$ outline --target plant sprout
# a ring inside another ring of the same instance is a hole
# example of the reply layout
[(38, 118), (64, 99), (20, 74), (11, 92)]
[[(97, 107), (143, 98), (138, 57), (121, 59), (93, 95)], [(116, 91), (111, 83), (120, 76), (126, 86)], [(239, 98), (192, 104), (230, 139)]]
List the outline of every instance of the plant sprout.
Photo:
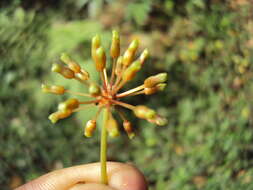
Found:
[(90, 105), (98, 107), (98, 111), (92, 119), (87, 122), (84, 128), (84, 135), (87, 137), (91, 137), (96, 129), (96, 121), (101, 111), (103, 111), (103, 123), (101, 131), (101, 144), (100, 151), (101, 173), (101, 183), (107, 184), (107, 176), (106, 163), (107, 159), (106, 155), (107, 149), (107, 135), (114, 137), (119, 136), (119, 128), (117, 123), (113, 116), (112, 112), (116, 112), (122, 120), (124, 129), (130, 139), (134, 137), (135, 134), (131, 123), (126, 117), (121, 108), (123, 107), (132, 111), (136, 117), (147, 120), (149, 122), (159, 125), (165, 125), (167, 120), (159, 115), (154, 110), (142, 105), (137, 105), (135, 106), (121, 101), (121, 99), (128, 96), (143, 95), (150, 95), (162, 90), (166, 87), (167, 73), (162, 73), (146, 78), (143, 84), (124, 92), (119, 92), (125, 84), (131, 81), (140, 70), (142, 67), (149, 54), (147, 49), (144, 50), (138, 58), (135, 58), (139, 42), (137, 39), (133, 40), (122, 56), (120, 56), (120, 39), (118, 31), (113, 31), (110, 52), (112, 63), (110, 77), (108, 77), (108, 72), (106, 69), (106, 54), (104, 49), (101, 45), (100, 37), (97, 35), (92, 38), (91, 49), (91, 55), (96, 67), (97, 72), (99, 72), (102, 84), (100, 85), (90, 79), (89, 73), (68, 55), (64, 53), (60, 57), (62, 64), (53, 63), (52, 67), (52, 71), (58, 73), (67, 79), (73, 79), (79, 81), (88, 88), (88, 93), (74, 92), (66, 89), (62, 86), (54, 85), (51, 86), (42, 84), (42, 92), (60, 95), (67, 93), (91, 98), (89, 101), (83, 101), (79, 99), (72, 98), (60, 103), (57, 111), (48, 116), (52, 123), (55, 123), (59, 120), (65, 118), (78, 111), (84, 110)]

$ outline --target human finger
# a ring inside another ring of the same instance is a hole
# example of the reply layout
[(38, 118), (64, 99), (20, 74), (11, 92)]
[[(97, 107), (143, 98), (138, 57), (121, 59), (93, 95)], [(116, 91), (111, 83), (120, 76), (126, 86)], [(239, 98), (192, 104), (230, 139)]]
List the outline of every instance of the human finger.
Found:
[(116, 190), (116, 189), (106, 185), (102, 184), (93, 183), (89, 183), (87, 184), (77, 184), (70, 188), (69, 190)]
[[(16, 189), (17, 190), (56, 190), (61, 189), (65, 190), (69, 189), (75, 185), (79, 183), (100, 183), (100, 163), (92, 163), (94, 164), (89, 164), (77, 166), (72, 167), (54, 171), (40, 177)], [(147, 188), (146, 182), (144, 177), (138, 169), (128, 164), (119, 163), (115, 162), (107, 162), (108, 185), (116, 189), (121, 190), (146, 190)]]

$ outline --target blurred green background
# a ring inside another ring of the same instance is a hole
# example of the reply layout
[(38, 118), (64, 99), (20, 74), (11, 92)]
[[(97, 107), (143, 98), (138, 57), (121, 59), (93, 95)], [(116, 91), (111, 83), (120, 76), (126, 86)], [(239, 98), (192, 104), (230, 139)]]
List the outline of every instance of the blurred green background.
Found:
[(111, 29), (118, 29), (121, 34), (123, 50), (130, 40), (137, 37), (141, 40), (140, 51), (146, 47), (151, 51), (151, 57), (130, 87), (134, 87), (142, 82), (146, 76), (166, 71), (169, 75), (168, 86), (164, 92), (147, 97), (142, 96), (125, 99), (131, 104), (144, 104), (156, 109), (161, 114), (167, 117), (170, 123), (164, 127), (158, 127), (143, 120), (137, 120), (130, 113), (129, 116), (136, 125), (137, 136), (131, 142), (124, 133), (118, 138), (109, 140), (109, 160), (134, 163), (145, 174), (151, 190), (192, 190), (196, 189), (213, 190), (244, 190), (253, 189), (253, 130), (252, 109), (253, 85), (252, 81), (253, 41), (253, 6), (250, 0), (137, 0), (0, 0), (0, 171), (0, 185), (2, 190), (7, 190), (26, 182), (54, 169), (80, 164), (99, 161), (99, 139), (98, 131), (92, 139), (83, 138), (83, 125), (94, 113), (84, 111), (54, 125), (47, 119), (48, 115), (56, 110), (57, 104), (63, 98), (52, 95), (43, 94), (40, 89), (40, 84), (45, 81), (50, 84), (60, 84), (75, 89), (86, 91), (76, 82), (68, 82), (50, 72), (51, 62), (59, 60), (59, 55), (63, 52), (69, 53), (87, 69), (96, 80), (97, 76), (90, 58), (90, 38), (96, 34), (101, 34), (104, 45), (109, 48)]

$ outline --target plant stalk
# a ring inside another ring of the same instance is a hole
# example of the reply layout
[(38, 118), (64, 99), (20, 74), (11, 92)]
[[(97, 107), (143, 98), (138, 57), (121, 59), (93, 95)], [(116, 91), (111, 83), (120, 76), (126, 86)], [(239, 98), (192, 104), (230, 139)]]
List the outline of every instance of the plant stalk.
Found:
[(144, 87), (144, 85), (141, 85), (137, 87), (124, 92), (116, 95), (117, 98), (119, 98), (127, 96), (138, 91), (143, 89)]
[(104, 108), (103, 117), (103, 122), (101, 134), (100, 154), (101, 174), (101, 183), (106, 184), (108, 184), (107, 169), (106, 163), (107, 161), (107, 130), (106, 128), (107, 122), (109, 118), (109, 112), (108, 108)]

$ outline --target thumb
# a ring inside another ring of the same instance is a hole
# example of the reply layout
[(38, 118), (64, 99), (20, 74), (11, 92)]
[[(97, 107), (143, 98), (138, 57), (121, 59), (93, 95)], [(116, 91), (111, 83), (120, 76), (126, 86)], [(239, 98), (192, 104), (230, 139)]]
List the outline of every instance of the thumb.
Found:
[(90, 189), (95, 190), (117, 190), (114, 188), (110, 187), (103, 184), (90, 183), (88, 184), (77, 184), (68, 190), (92, 190)]
[[(92, 163), (94, 164), (89, 164), (77, 166), (72, 167), (54, 171), (49, 173), (34, 180), (16, 189), (17, 190), (57, 190), (61, 189), (63, 190), (67, 190), (73, 187), (80, 188), (76, 190), (80, 190), (82, 184), (82, 188), (91, 189), (95, 189), (88, 186), (89, 185), (94, 185), (94, 183), (100, 183), (100, 163)], [(113, 162), (107, 162), (108, 185), (112, 187), (111, 188), (107, 186), (100, 184), (96, 185), (98, 190), (112, 190), (115, 188), (114, 190), (147, 190), (147, 185), (144, 177), (138, 169), (130, 165), (121, 163)]]

